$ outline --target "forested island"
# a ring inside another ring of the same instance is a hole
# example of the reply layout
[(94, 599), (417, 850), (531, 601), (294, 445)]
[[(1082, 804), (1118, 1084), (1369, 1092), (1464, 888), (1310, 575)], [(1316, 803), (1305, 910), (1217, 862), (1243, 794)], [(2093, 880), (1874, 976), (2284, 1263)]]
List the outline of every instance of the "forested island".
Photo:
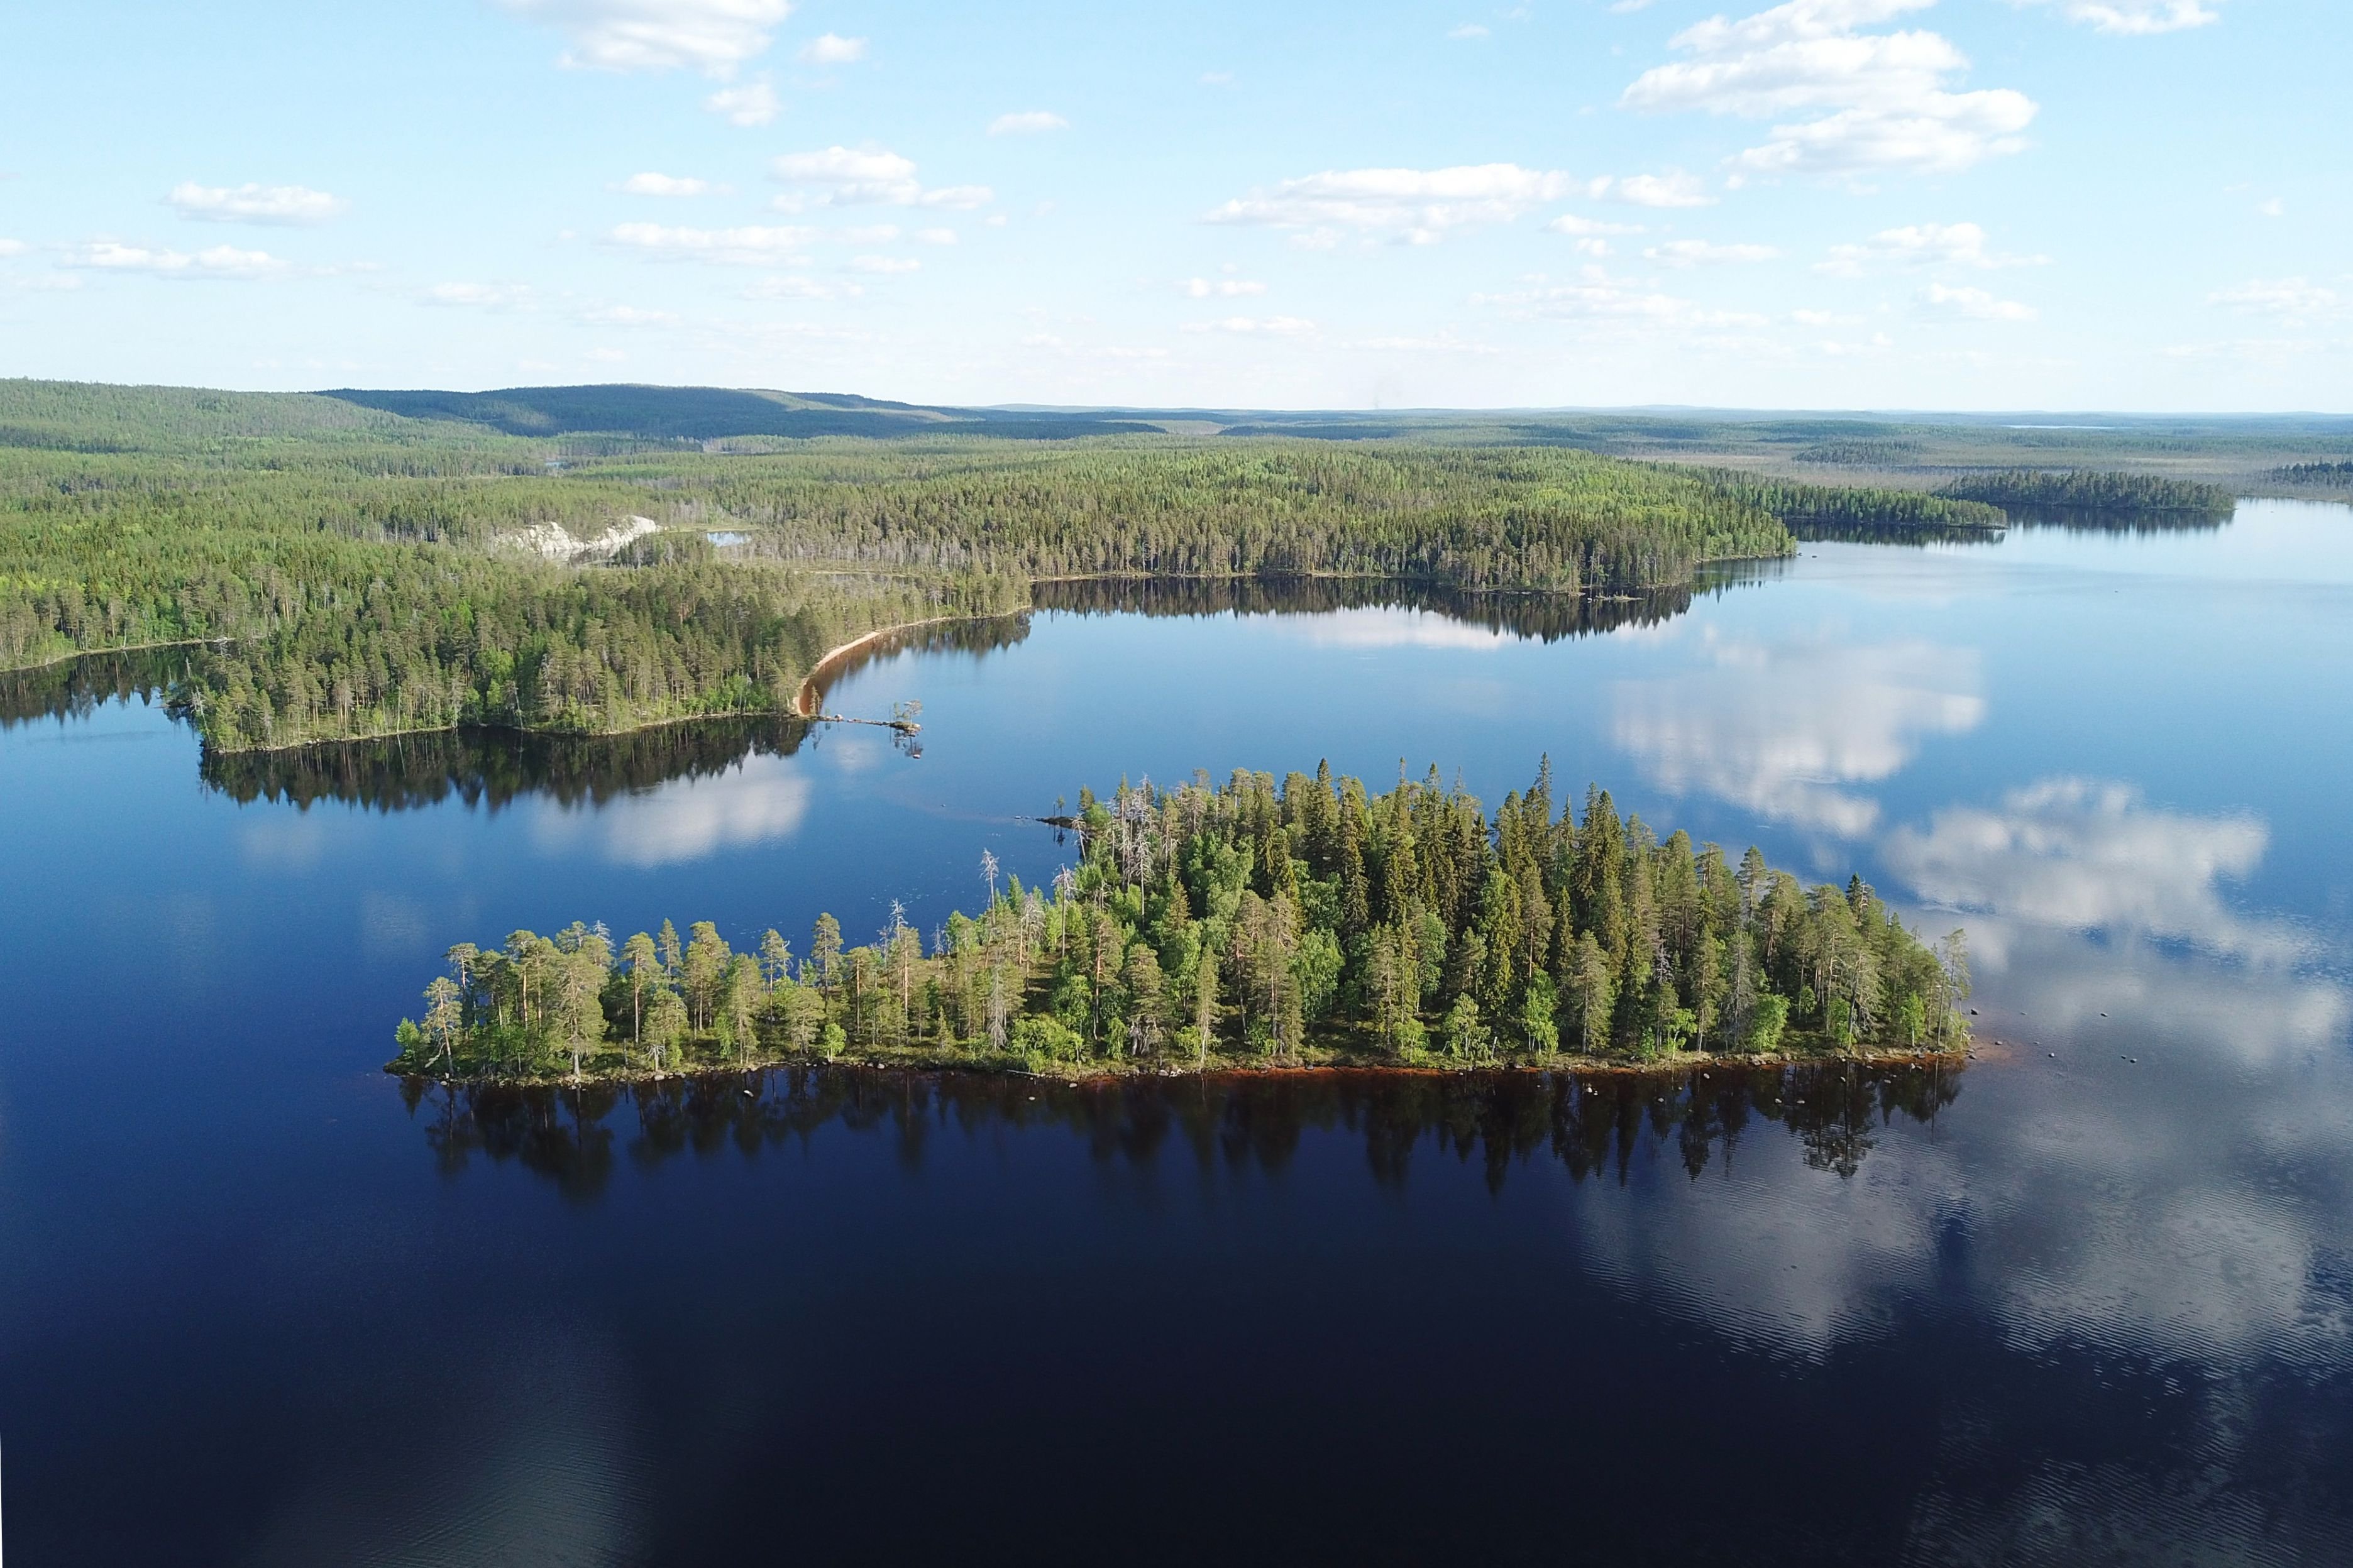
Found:
[(1860, 880), (1808, 888), (1750, 848), (1736, 864), (1679, 831), (1663, 840), (1590, 788), (1581, 815), (1556, 807), (1550, 763), (1493, 814), (1431, 773), (1376, 796), (1352, 777), (1237, 773), (1224, 785), (1122, 786), (1063, 820), (1082, 852), (1047, 888), (1025, 887), (982, 856), (987, 896), (976, 914), (955, 913), (927, 938), (894, 902), (887, 926), (862, 942), (822, 915), (800, 953), (775, 929), (739, 952), (709, 922), (616, 939), (604, 926), (576, 923), (551, 937), (518, 930), (496, 946), (458, 945), (425, 992), (422, 1019), (401, 1021), (392, 1073), (476, 1081), (589, 1081), (836, 1058), (1060, 1074), (1369, 1065), (1406, 1068), (1689, 1063), (1696, 1053), (1753, 1059), (1956, 1052), (1967, 1044), (1968, 961), (1961, 931), (1928, 948)]

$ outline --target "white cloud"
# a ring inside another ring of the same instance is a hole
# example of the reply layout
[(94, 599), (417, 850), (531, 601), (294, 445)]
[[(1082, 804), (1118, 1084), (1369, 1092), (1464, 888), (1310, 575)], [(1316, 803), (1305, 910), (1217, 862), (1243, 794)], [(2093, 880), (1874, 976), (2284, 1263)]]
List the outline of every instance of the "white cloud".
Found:
[(1933, 311), (1980, 321), (2022, 322), (2035, 321), (2038, 313), (2033, 308), (2019, 301), (2002, 300), (1979, 288), (1957, 287), (1931, 282), (1919, 297), (1921, 304)]
[(1227, 298), (1262, 295), (1268, 290), (1264, 282), (1234, 279), (1211, 279), (1196, 277), (1177, 281), (1176, 287), (1180, 293), (1193, 299)]
[(791, 11), (790, 0), (497, 0), (506, 9), (565, 33), (574, 46), (560, 58), (565, 66), (622, 71), (693, 68), (722, 79), (770, 47), (771, 32)]
[(1181, 330), (1195, 333), (1214, 331), (1239, 334), (1261, 334), (1280, 336), (1296, 336), (1310, 333), (1316, 330), (1316, 323), (1311, 320), (1290, 316), (1274, 316), (1263, 318), (1234, 316), (1212, 321), (1188, 323)]
[(25, 242), (11, 238), (0, 238), (0, 258), (8, 258), (24, 254), (28, 248)]
[(2103, 33), (2126, 36), (2148, 36), (2205, 26), (2219, 22), (2220, 15), (2200, 0), (2057, 0), (2069, 20), (2088, 25)]
[(1422, 244), (1435, 242), (1448, 228), (1511, 222), (1536, 205), (1587, 189), (1564, 174), (1526, 169), (1509, 163), (1431, 169), (1380, 168), (1325, 172), (1293, 179), (1227, 202), (1205, 215), (1204, 222), (1252, 225), (1303, 231), (1316, 244), (1335, 242), (1341, 230), (1353, 230)]
[(1517, 316), (1554, 319), (1623, 327), (1676, 330), (1762, 326), (1765, 319), (1752, 314), (1706, 309), (1687, 299), (1630, 285), (1610, 278), (1600, 267), (1591, 267), (1575, 282), (1558, 283), (1541, 278), (1532, 279), (1525, 289), (1508, 292), (1472, 295), (1472, 305), (1495, 307)]
[(1545, 226), (1547, 231), (1575, 237), (1621, 236), (1644, 232), (1643, 226), (1624, 224), (1592, 219), (1571, 214), (1565, 214), (1549, 221)]
[(1689, 208), (1714, 205), (1716, 199), (1707, 195), (1701, 181), (1680, 170), (1659, 175), (1640, 174), (1615, 181), (1605, 178), (1596, 183), (1598, 195), (1606, 195), (1613, 199), (1632, 205), (1655, 208)]
[(992, 136), (1034, 134), (1067, 129), (1069, 122), (1063, 116), (1048, 110), (1036, 110), (1001, 114), (989, 123), (987, 133)]
[(721, 193), (725, 189), (696, 177), (673, 176), (653, 172), (645, 172), (631, 175), (615, 188), (625, 194), (646, 196), (670, 198), (684, 198)]
[(781, 275), (759, 279), (744, 290), (744, 297), (758, 300), (823, 300), (843, 296), (856, 297), (862, 292), (859, 286), (852, 284), (839, 287), (798, 275)]
[(960, 242), (955, 230), (943, 226), (923, 228), (914, 231), (912, 237), (919, 243), (941, 247), (955, 246)]
[(1985, 231), (1976, 223), (1937, 224), (1933, 223), (1883, 229), (1865, 243), (1833, 246), (1816, 270), (1831, 276), (1856, 277), (1875, 267), (1940, 265), (1989, 268), (2047, 264), (2048, 257), (1998, 254), (1989, 250)]
[(833, 65), (855, 63), (865, 59), (869, 50), (869, 41), (862, 37), (846, 37), (828, 31), (804, 46), (797, 56), (803, 62), (819, 65)]
[(800, 226), (740, 226), (718, 229), (671, 226), (644, 222), (618, 225), (610, 233), (609, 241), (654, 256), (733, 265), (768, 265), (793, 260), (816, 237), (816, 230)]
[(681, 320), (675, 312), (621, 305), (586, 309), (579, 314), (583, 321), (593, 325), (624, 327), (670, 327), (679, 325)]
[(2243, 314), (2276, 317), (2290, 326), (2336, 316), (2343, 310), (2343, 301), (2336, 290), (2298, 276), (2274, 279), (2259, 279), (2210, 294), (2208, 300)]
[(1696, 266), (1760, 262), (1779, 257), (1780, 251), (1770, 246), (1740, 243), (1720, 244), (1694, 239), (1667, 241), (1643, 249), (1644, 258), (1661, 265), (1680, 268)]
[(774, 121), (781, 111), (781, 105), (770, 83), (760, 81), (735, 88), (723, 89), (709, 95), (703, 101), (703, 107), (737, 126), (749, 128), (765, 125)]
[(994, 196), (988, 187), (973, 185), (926, 188), (916, 178), (916, 164), (901, 155), (885, 150), (860, 150), (836, 145), (823, 150), (780, 155), (772, 161), (773, 176), (797, 188), (775, 199), (780, 210), (796, 211), (811, 205), (881, 205), (967, 210), (987, 204)]
[(1446, 35), (1448, 38), (1460, 41), (1483, 41), (1490, 37), (1490, 29), (1482, 24), (1467, 23), (1450, 29)]
[(237, 187), (209, 186), (184, 181), (170, 191), (165, 200), (184, 216), (206, 221), (290, 226), (322, 223), (345, 210), (349, 203), (332, 195), (300, 185), (266, 186), (250, 183)]
[(525, 285), (466, 282), (445, 282), (428, 287), (418, 296), (423, 302), (437, 306), (465, 307), (503, 311), (529, 308), (532, 302), (532, 290)]
[(2255, 209), (2259, 216), (2270, 218), (2279, 218), (2284, 216), (2285, 209), (2284, 199), (2277, 197), (2271, 197), (2258, 204)]
[(256, 280), (283, 276), (292, 269), (288, 263), (263, 251), (217, 246), (189, 254), (166, 248), (129, 246), (111, 241), (96, 241), (69, 251), (65, 266), (104, 271), (135, 272), (186, 279)]
[(1969, 65), (1960, 51), (1938, 34), (1920, 30), (1870, 34), (1855, 31), (1933, 5), (1935, 0), (1792, 0), (1736, 21), (1719, 16), (1688, 27), (1669, 41), (1690, 58), (1645, 71), (1620, 95), (1621, 107), (1657, 112), (1697, 110), (1749, 119), (1793, 117), (1773, 126), (1770, 140), (1727, 161), (1741, 174), (1947, 173), (2024, 147), (2021, 135), (2038, 111), (2034, 102), (2012, 89), (1947, 90), (1947, 82)]
[(905, 274), (919, 270), (922, 266), (921, 260), (912, 258), (874, 255), (860, 255), (852, 258), (850, 265), (855, 270), (871, 274)]
[(1210, 71), (1202, 73), (1198, 79), (1199, 85), (1210, 87), (1231, 86), (1235, 79), (1234, 74), (1229, 71)]

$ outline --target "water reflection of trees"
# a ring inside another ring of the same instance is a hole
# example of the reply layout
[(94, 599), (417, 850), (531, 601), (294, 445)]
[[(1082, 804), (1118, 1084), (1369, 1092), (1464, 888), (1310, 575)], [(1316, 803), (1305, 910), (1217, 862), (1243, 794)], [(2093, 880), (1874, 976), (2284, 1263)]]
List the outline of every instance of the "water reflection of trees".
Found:
[(2085, 508), (2011, 506), (2005, 508), (2013, 525), (2084, 534), (2146, 536), (2217, 532), (2232, 521), (2234, 510), (2143, 511)]
[(514, 1162), (583, 1201), (601, 1194), (619, 1157), (647, 1168), (680, 1154), (755, 1153), (771, 1145), (806, 1143), (825, 1128), (889, 1135), (901, 1163), (917, 1170), (937, 1132), (1057, 1130), (1083, 1138), (1098, 1163), (1152, 1166), (1169, 1147), (1187, 1151), (1198, 1166), (1280, 1173), (1309, 1132), (1357, 1134), (1377, 1181), (1402, 1185), (1418, 1154), (1481, 1161), (1490, 1190), (1500, 1190), (1512, 1166), (1550, 1159), (1579, 1181), (1597, 1174), (1627, 1183), (1638, 1161), (1669, 1153), (1694, 1181), (1721, 1155), (1727, 1167), (1751, 1128), (1776, 1123), (1799, 1142), (1808, 1166), (1852, 1177), (1896, 1117), (1927, 1124), (1959, 1094), (1960, 1068), (1929, 1064), (1897, 1067), (1826, 1066), (1790, 1069), (1709, 1068), (1672, 1075), (1315, 1073), (1208, 1079), (1136, 1079), (1083, 1084), (1016, 1078), (814, 1068), (569, 1089), (451, 1086), (404, 1079), (400, 1090), (444, 1173), (459, 1173), (479, 1154), (496, 1163)]
[(164, 697), (185, 676), (193, 650), (185, 647), (167, 647), (86, 655), (32, 668), (0, 672), (0, 730), (50, 718), (81, 720), (107, 702)]
[(597, 804), (666, 782), (723, 773), (752, 754), (792, 755), (812, 736), (811, 726), (795, 718), (768, 718), (687, 721), (608, 736), (560, 736), (481, 729), (434, 731), (265, 752), (206, 753), (200, 768), (206, 785), (241, 803), (261, 800), (301, 805), (330, 798), (389, 812), (430, 805), (453, 797), (495, 809), (526, 795), (546, 795), (565, 805)]
[(805, 692), (812, 689), (819, 704), (844, 677), (879, 660), (904, 652), (967, 654), (977, 659), (1019, 644), (1029, 636), (1030, 619), (1027, 611), (1010, 615), (928, 623), (882, 636), (861, 645), (836, 663), (827, 665), (812, 677)]
[[(1368, 578), (1229, 579), (1105, 579), (1040, 581), (1031, 588), (1036, 608), (1082, 614), (1134, 614), (1151, 616), (1320, 614), (1346, 610), (1401, 608), (1436, 613), (1468, 626), (1546, 642), (1669, 621), (1689, 610), (1695, 592), (1692, 586), (1663, 588), (1630, 595), (1456, 591)], [(1721, 569), (1705, 578), (1697, 593), (1720, 592), (1740, 574)]]

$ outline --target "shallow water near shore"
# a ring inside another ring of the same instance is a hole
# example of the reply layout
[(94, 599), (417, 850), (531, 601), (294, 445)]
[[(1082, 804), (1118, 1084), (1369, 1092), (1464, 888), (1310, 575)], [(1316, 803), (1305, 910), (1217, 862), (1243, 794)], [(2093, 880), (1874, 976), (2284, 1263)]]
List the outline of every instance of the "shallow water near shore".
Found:
[[(2221, 529), (2013, 528), (1996, 542), (1806, 544), (1791, 561), (1722, 569), (1694, 593), (1608, 607), (1402, 595), (1360, 586), (1050, 585), (1026, 617), (924, 629), (855, 659), (826, 687), (827, 710), (872, 718), (920, 700), (922, 736), (786, 722), (685, 726), (589, 742), (470, 733), (215, 760), (138, 689), (169, 674), (170, 651), (0, 681), (0, 943), (14, 974), (0, 1026), (0, 1431), (9, 1542), (23, 1563), (630, 1563), (790, 1552), (816, 1561), (1430, 1559), (1694, 1563), (2309, 1563), (2353, 1559), (2353, 511), (2252, 501)], [(1548, 755), (1568, 795), (1594, 779), (1649, 821), (1826, 878), (1858, 869), (1928, 934), (1970, 931), (1985, 1058), (1965, 1068), (1689, 1074), (1665, 1080), (1329, 1076), (1082, 1085), (834, 1069), (582, 1092), (457, 1094), (383, 1076), (391, 1029), (450, 942), (601, 918), (620, 931), (707, 917), (737, 943), (833, 910), (855, 939), (902, 898), (925, 930), (980, 895), (980, 851), (1038, 880), (1074, 853), (1035, 821), (1088, 784), (1331, 764), (1380, 785), (1434, 765), (1494, 804)]]

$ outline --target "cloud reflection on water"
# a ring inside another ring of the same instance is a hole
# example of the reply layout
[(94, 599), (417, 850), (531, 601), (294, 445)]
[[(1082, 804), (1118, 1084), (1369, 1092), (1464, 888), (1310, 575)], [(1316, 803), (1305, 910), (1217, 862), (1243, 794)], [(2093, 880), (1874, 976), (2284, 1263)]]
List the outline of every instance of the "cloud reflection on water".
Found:
[(723, 848), (740, 848), (792, 837), (807, 818), (812, 795), (810, 783), (790, 758), (754, 754), (725, 773), (670, 783), (652, 789), (631, 792), (592, 810), (534, 799), (528, 830), (533, 845), (545, 854), (565, 854), (589, 844), (608, 862), (648, 869), (703, 858)]
[(1928, 736), (1966, 734), (1986, 716), (1977, 650), (1915, 640), (1858, 645), (1818, 637), (1768, 642), (1724, 638), (1711, 627), (1703, 635), (1708, 663), (1660, 679), (1620, 682), (1616, 689), (1612, 736), (1662, 788), (1679, 795), (1698, 791), (1751, 809), (1770, 820), (1848, 838), (1864, 837), (1879, 822), (1879, 803), (1841, 786), (1886, 780), (1909, 763)]
[(1882, 858), (1924, 900), (1964, 910), (1991, 912), (2045, 926), (2131, 933), (2185, 942), (2253, 963), (2287, 963), (2307, 954), (2310, 942), (2280, 923), (2242, 915), (2227, 906), (2217, 885), (2221, 879), (2244, 879), (2258, 868), (2270, 841), (2267, 826), (2250, 813), (2200, 816), (2147, 806), (2136, 788), (2125, 784), (2062, 777), (2042, 780), (2007, 794), (1999, 811), (1961, 805), (1937, 811), (1927, 831), (1898, 826), (1882, 844)]

